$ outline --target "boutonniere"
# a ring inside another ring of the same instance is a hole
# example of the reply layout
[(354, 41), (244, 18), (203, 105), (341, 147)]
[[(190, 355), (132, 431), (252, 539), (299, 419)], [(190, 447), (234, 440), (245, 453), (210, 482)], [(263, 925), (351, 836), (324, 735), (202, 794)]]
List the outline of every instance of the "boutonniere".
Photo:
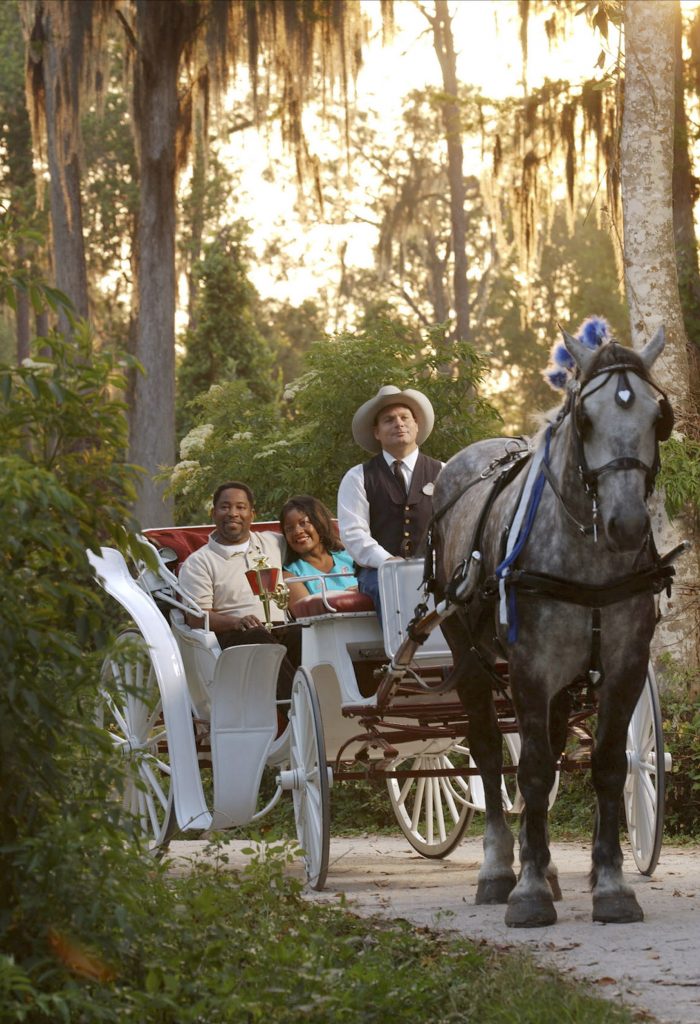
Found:
[(434, 492), (435, 486), (433, 482), (428, 482), (423, 486), (422, 491), (426, 496), (432, 496)]

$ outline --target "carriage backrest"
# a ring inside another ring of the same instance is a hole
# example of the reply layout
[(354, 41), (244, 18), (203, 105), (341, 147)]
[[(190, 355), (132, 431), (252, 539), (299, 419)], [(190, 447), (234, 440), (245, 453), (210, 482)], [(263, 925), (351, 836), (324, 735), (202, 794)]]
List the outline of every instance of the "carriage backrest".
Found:
[[(188, 556), (206, 544), (209, 536), (214, 528), (213, 523), (191, 526), (146, 529), (142, 532), (146, 538), (158, 551), (169, 569), (177, 575), (182, 564)], [(261, 521), (252, 523), (251, 530), (255, 532), (264, 532), (281, 533), (280, 523), (273, 521)], [(172, 556), (168, 557), (168, 552), (172, 552)]]

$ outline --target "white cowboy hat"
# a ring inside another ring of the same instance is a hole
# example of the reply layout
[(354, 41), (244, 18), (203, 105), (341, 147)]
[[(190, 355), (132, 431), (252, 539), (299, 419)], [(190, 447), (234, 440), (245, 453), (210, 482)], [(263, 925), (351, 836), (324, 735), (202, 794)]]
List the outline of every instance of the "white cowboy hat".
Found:
[(421, 445), (431, 433), (434, 425), (434, 411), (431, 403), (424, 395), (415, 390), (409, 389), (402, 391), (390, 384), (381, 387), (374, 397), (359, 407), (352, 420), (352, 432), (355, 442), (369, 452), (378, 453), (382, 447), (374, 435), (376, 419), (380, 411), (387, 406), (400, 405), (408, 407), (412, 412), (418, 425), (417, 444)]

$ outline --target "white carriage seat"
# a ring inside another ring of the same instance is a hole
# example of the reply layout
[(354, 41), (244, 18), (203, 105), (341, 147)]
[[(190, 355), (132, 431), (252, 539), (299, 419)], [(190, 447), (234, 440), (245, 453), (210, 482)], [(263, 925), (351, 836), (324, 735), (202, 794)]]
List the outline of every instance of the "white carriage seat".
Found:
[(217, 662), (221, 654), (221, 648), (214, 632), (198, 628), (192, 628), (186, 623), (184, 613), (179, 609), (171, 609), (170, 614), (171, 626), (179, 648), (196, 717), (208, 721), (211, 716), (211, 688), (213, 683)]
[[(407, 636), (407, 627), (422, 596), (423, 559), (418, 559), (386, 562), (379, 570), (379, 582), (383, 611), (383, 632), (380, 627), (370, 598), (355, 591), (329, 592), (311, 595), (294, 605), (295, 618), (305, 627), (302, 634), (302, 663), (311, 670), (320, 692), (324, 722), (327, 717), (324, 702), (330, 707), (332, 691), (336, 691), (332, 710), (339, 713), (341, 706), (375, 703), (375, 695), (365, 690), (361, 694), (358, 673), (364, 671), (365, 681), (371, 684), (371, 674), (375, 665), (393, 657)], [(417, 668), (440, 669), (451, 664), (451, 653), (441, 631), (437, 629), (416, 652), (413, 663)], [(431, 611), (435, 604), (431, 597), (428, 602)]]

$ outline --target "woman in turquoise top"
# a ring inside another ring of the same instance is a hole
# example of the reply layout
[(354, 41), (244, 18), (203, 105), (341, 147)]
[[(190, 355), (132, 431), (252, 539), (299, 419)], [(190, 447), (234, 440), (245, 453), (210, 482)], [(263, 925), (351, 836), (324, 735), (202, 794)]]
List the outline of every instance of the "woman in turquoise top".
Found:
[(323, 587), (320, 579), (311, 579), (296, 583), (291, 581), (296, 577), (316, 576), (326, 577), (324, 581), (326, 590), (357, 589), (357, 582), (351, 557), (343, 548), (328, 509), (316, 498), (306, 495), (298, 495), (289, 499), (281, 509), (280, 522), (287, 545), (288, 555), (284, 562), (284, 575), (290, 598), (290, 606), (292, 610), (295, 602), (311, 593), (320, 593)]

